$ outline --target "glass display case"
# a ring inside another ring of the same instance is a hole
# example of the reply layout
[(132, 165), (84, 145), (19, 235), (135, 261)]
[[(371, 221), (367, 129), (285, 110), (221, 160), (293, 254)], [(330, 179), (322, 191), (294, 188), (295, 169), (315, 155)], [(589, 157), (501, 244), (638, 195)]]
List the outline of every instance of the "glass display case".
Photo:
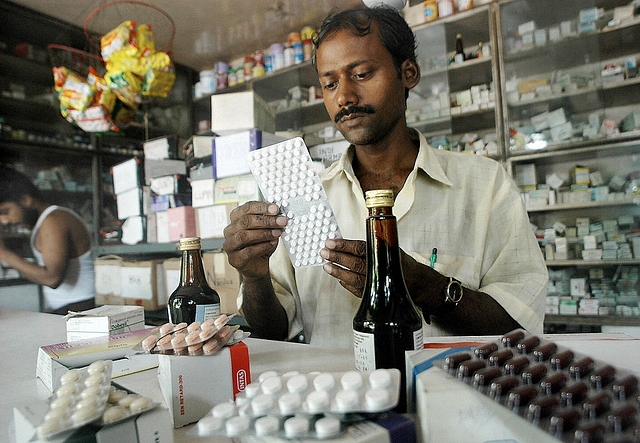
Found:
[(501, 3), (499, 19), (501, 51), (501, 73), (504, 85), (503, 106), (507, 128), (505, 143), (511, 154), (543, 149), (559, 149), (596, 143), (603, 139), (637, 139), (639, 135), (640, 78), (637, 66), (640, 56), (640, 19), (636, 17), (633, 3), (626, 0), (578, 0), (559, 2), (548, 0), (516, 0)]
[[(498, 66), (495, 50), (494, 5), (479, 7), (415, 27), (418, 60), (421, 70), (421, 82), (410, 92), (407, 116), (409, 124), (421, 131), (433, 146), (458, 151), (469, 151), (498, 158), (502, 156), (499, 139), (501, 131), (501, 120), (497, 105), (499, 98)], [(462, 43), (464, 56), (455, 54), (459, 35)]]

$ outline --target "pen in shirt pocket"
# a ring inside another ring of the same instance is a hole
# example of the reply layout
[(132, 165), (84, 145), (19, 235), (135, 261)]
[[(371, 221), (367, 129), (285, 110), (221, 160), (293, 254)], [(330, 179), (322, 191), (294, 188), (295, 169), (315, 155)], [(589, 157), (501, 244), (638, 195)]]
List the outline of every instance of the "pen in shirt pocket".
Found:
[(437, 248), (433, 248), (432, 253), (430, 259), (430, 267), (433, 269), (437, 260)]

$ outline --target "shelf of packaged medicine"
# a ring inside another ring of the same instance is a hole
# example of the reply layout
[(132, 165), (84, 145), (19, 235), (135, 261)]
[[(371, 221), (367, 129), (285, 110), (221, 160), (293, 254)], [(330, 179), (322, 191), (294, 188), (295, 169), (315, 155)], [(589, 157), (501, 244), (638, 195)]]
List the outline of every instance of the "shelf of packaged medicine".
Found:
[[(168, 243), (143, 243), (134, 245), (114, 244), (107, 244), (98, 246), (94, 248), (94, 252), (95, 256), (112, 255), (136, 255), (159, 254), (179, 254), (177, 241)], [(202, 250), (217, 250), (221, 249), (225, 239), (202, 239)]]
[(561, 102), (567, 99), (589, 94), (597, 93), (601, 91), (607, 91), (639, 85), (640, 83), (640, 77), (627, 79), (612, 83), (607, 83), (591, 87), (580, 88), (575, 91), (538, 97), (529, 100), (507, 101), (507, 105), (512, 108), (528, 106), (543, 103), (548, 103)]
[(606, 37), (633, 27), (640, 25), (640, 18), (634, 18), (634, 19), (626, 21), (618, 25), (610, 27), (606, 27), (594, 32), (576, 33), (570, 35), (554, 41), (547, 41), (544, 45), (530, 46), (519, 49), (506, 52), (503, 59), (508, 62), (515, 61), (524, 58), (528, 58), (534, 56), (547, 55), (549, 51), (555, 47), (574, 44), (577, 40), (591, 38)]
[(609, 207), (620, 206), (640, 205), (640, 199), (632, 199), (630, 200), (615, 200), (595, 201), (580, 203), (564, 203), (542, 206), (535, 206), (527, 207), (527, 212), (530, 213), (556, 211), (582, 209), (589, 209)]
[(628, 132), (616, 134), (609, 137), (604, 137), (596, 139), (549, 144), (544, 149), (536, 150), (529, 149), (515, 150), (510, 150), (508, 154), (508, 160), (509, 164), (517, 163), (532, 162), (539, 164), (553, 164), (557, 162), (568, 161), (575, 162), (589, 158), (597, 158), (613, 156), (625, 156), (640, 153), (640, 130), (636, 130)]
[(605, 325), (610, 326), (640, 326), (640, 317), (609, 316), (566, 315), (546, 314), (544, 320), (544, 324), (561, 324), (587, 326), (601, 326)]
[(640, 258), (638, 259), (627, 259), (605, 260), (594, 260), (590, 261), (584, 260), (546, 260), (545, 262), (547, 267), (596, 267), (619, 266), (635, 266), (640, 265)]

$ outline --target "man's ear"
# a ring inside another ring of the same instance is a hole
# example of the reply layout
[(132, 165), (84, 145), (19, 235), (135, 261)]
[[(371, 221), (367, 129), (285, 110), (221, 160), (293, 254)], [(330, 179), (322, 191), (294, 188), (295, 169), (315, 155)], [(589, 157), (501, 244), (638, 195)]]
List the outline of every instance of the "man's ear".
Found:
[(415, 61), (409, 60), (405, 60), (402, 65), (401, 68), (403, 80), (407, 89), (411, 89), (415, 87), (419, 83), (421, 75), (419, 66)]
[(20, 203), (23, 207), (30, 208), (33, 206), (34, 202), (33, 198), (29, 195), (24, 194), (20, 199)]

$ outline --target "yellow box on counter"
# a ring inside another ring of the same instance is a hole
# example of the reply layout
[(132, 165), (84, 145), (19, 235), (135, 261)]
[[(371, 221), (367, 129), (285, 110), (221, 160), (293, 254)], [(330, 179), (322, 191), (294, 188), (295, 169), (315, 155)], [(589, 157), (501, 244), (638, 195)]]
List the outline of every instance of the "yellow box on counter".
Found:
[(194, 356), (158, 355), (158, 378), (160, 389), (173, 420), (174, 427), (179, 428), (199, 420), (207, 414), (213, 406), (220, 403), (234, 401), (237, 394), (244, 389), (251, 381), (249, 354), (247, 344), (240, 342), (234, 345), (222, 348), (218, 353), (208, 356)]
[(145, 322), (144, 309), (140, 306), (105, 305), (96, 308), (75, 313), (71, 313), (66, 316), (67, 342), (116, 334), (124, 332), (129, 332), (145, 328)]

